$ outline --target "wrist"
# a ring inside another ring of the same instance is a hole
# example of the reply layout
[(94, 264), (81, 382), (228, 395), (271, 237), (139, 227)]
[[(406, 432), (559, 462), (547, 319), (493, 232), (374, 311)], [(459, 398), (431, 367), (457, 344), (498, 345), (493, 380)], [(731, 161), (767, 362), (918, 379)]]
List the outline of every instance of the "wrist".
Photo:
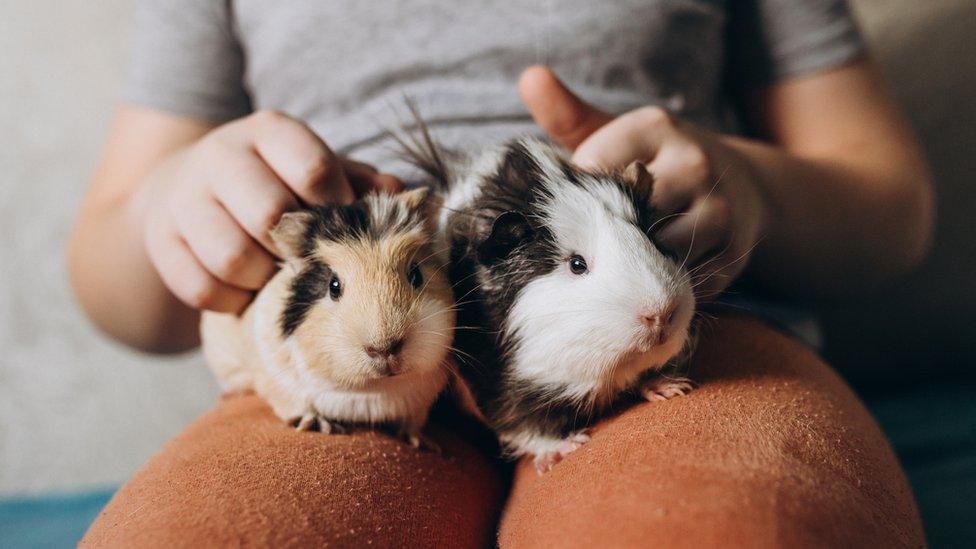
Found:
[(765, 145), (738, 137), (726, 136), (722, 139), (733, 155), (732, 168), (738, 172), (737, 178), (741, 183), (741, 190), (746, 196), (745, 200), (750, 206), (750, 211), (754, 220), (754, 234), (757, 240), (757, 253), (771, 244), (771, 235), (776, 233), (781, 221), (778, 215), (779, 209), (775, 207), (774, 193), (771, 185), (775, 184), (769, 176), (769, 171), (765, 167), (764, 160), (767, 155), (764, 154)]

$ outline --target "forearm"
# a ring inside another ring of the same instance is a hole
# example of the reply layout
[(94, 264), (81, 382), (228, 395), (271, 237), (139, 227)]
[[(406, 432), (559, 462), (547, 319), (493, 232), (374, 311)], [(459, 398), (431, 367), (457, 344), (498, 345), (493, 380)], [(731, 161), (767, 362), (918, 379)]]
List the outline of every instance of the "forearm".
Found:
[(849, 292), (868, 287), (916, 265), (927, 251), (933, 224), (933, 201), (927, 170), (923, 162), (913, 154), (893, 159), (877, 148), (846, 151), (842, 154), (811, 155), (804, 158), (766, 144), (739, 138), (725, 138), (726, 142), (746, 159), (765, 199), (767, 209), (765, 226), (749, 267), (752, 276), (772, 289), (811, 296)]
[(91, 319), (109, 335), (138, 349), (155, 352), (172, 352), (186, 350), (197, 345), (199, 312), (183, 304), (167, 289), (150, 260), (145, 247), (143, 230), (149, 204), (152, 199), (151, 186), (154, 180), (165, 177), (166, 166), (147, 178), (131, 196), (124, 196), (110, 203), (84, 205), (75, 226), (69, 250), (69, 265), (72, 283), (78, 299)]
[(372, 189), (395, 190), (401, 183), (394, 177), (378, 173), (372, 166), (337, 157), (321, 139), (302, 122), (275, 111), (262, 111), (218, 126), (207, 121), (184, 118), (139, 107), (122, 106), (110, 131), (106, 152), (81, 211), (72, 238), (69, 262), (73, 284), (80, 301), (93, 320), (113, 337), (138, 348), (160, 352), (182, 351), (197, 345), (198, 310), (234, 313), (242, 311), (277, 269), (276, 248), (268, 233), (284, 213), (304, 205), (353, 201), (355, 188), (364, 193)]

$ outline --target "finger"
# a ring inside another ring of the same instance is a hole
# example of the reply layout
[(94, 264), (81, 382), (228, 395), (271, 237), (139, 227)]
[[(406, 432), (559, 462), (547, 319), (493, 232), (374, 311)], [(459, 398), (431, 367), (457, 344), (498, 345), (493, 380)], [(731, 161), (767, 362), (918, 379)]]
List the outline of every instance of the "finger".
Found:
[(568, 89), (548, 67), (537, 65), (525, 69), (519, 78), (518, 87), (522, 99), (536, 123), (556, 141), (571, 150), (575, 148), (600, 127), (613, 120), (613, 116), (594, 107), (585, 102)]
[(397, 177), (391, 174), (382, 173), (376, 175), (373, 179), (373, 187), (381, 192), (393, 194), (404, 190), (405, 184)]
[(338, 203), (347, 204), (355, 200), (353, 190), (337, 157), (321, 139), (302, 123), (283, 114), (272, 112), (264, 112), (254, 116), (252, 122), (258, 126), (254, 140), (255, 149), (268, 165), (298, 197), (308, 204)]
[(677, 137), (668, 140), (661, 146), (648, 168), (655, 175), (655, 184), (652, 201), (656, 208), (663, 212), (679, 211), (688, 207), (697, 194), (704, 190), (711, 191), (718, 181), (711, 181), (711, 171), (706, 155), (697, 144), (683, 137)]
[(400, 179), (390, 174), (379, 173), (376, 168), (368, 164), (342, 157), (341, 162), (348, 179), (356, 195), (361, 196), (374, 190), (382, 192), (393, 193), (400, 191), (404, 185)]
[(221, 283), (203, 267), (180, 236), (173, 230), (146, 240), (153, 264), (166, 285), (175, 296), (188, 306), (195, 309), (234, 313), (240, 313), (254, 297), (251, 292)]
[(636, 160), (647, 162), (652, 161), (661, 147), (670, 139), (679, 137), (674, 119), (665, 110), (655, 107), (643, 107), (622, 115), (598, 129), (577, 147), (572, 158), (573, 162), (584, 168), (618, 169), (624, 167)]
[(268, 166), (257, 155), (237, 157), (235, 165), (226, 169), (225, 173), (213, 185), (215, 197), (243, 229), (269, 253), (281, 257), (281, 254), (270, 237), (270, 233), (285, 212), (297, 210), (300, 206), (298, 199)]
[(224, 283), (246, 290), (259, 290), (275, 271), (275, 262), (271, 255), (254, 241), (219, 203), (211, 199), (202, 199), (187, 207), (192, 208), (177, 217), (177, 228), (193, 254), (208, 272)]
[[(678, 216), (657, 234), (657, 239), (661, 246), (675, 253), (679, 262), (690, 271), (726, 249), (731, 241), (731, 217), (726, 201), (713, 197), (707, 200), (698, 201), (686, 212)], [(721, 266), (716, 264), (714, 268)]]

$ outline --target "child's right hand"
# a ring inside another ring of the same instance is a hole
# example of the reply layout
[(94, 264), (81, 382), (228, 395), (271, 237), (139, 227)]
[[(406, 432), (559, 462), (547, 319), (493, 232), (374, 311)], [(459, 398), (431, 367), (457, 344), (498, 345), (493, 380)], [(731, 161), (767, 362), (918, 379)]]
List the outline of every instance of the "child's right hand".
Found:
[(358, 195), (373, 188), (392, 192), (403, 186), (395, 177), (379, 173), (369, 165), (338, 157), (304, 124), (283, 114), (263, 111), (220, 126), (174, 157), (152, 178), (144, 236), (149, 257), (165, 284), (181, 301), (194, 308), (226, 312), (240, 312), (275, 271), (278, 252), (268, 236), (284, 212), (299, 208), (301, 204), (349, 203)]

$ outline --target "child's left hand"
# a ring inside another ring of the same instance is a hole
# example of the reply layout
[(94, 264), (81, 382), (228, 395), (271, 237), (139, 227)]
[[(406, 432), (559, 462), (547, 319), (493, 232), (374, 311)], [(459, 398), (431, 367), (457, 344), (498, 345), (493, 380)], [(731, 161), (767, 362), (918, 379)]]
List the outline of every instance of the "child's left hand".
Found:
[(768, 211), (748, 159), (724, 142), (723, 137), (691, 126), (658, 107), (644, 107), (613, 117), (585, 103), (564, 86), (549, 69), (534, 66), (523, 73), (519, 86), (524, 100), (537, 123), (556, 140), (574, 151), (572, 161), (584, 168), (622, 168), (636, 160), (646, 163), (655, 180), (651, 203), (667, 218), (657, 236), (661, 245), (675, 252), (689, 271), (699, 299), (708, 299), (720, 293), (742, 272), (761, 237)]

